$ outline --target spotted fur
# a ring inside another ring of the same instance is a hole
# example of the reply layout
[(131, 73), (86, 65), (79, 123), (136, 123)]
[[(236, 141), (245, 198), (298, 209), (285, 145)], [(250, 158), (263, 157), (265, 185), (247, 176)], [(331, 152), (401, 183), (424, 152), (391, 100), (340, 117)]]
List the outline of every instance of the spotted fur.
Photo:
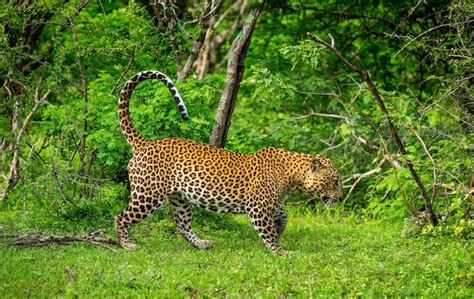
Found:
[(245, 213), (249, 216), (253, 225), (267, 247), (275, 253), (285, 253), (278, 244), (279, 238), (287, 225), (287, 214), (283, 208), (282, 203), (287, 194), (298, 188), (302, 189), (327, 201), (336, 201), (343, 195), (338, 171), (332, 162), (327, 158), (291, 152), (269, 147), (251, 154), (244, 154), (227, 151), (223, 149), (192, 141), (176, 138), (168, 138), (157, 140), (145, 140), (132, 126), (128, 106), (129, 100), (133, 90), (139, 82), (149, 79), (158, 79), (168, 87), (173, 96), (183, 119), (187, 119), (188, 115), (184, 104), (172, 81), (159, 71), (145, 71), (136, 75), (126, 82), (119, 101), (119, 116), (122, 130), (133, 149), (133, 155), (128, 166), (131, 191), (131, 198), (126, 209), (116, 217), (116, 232), (119, 243), (125, 248), (134, 248), (136, 245), (129, 242), (129, 228), (143, 219), (167, 202), (172, 205), (177, 229), (190, 244), (202, 249), (210, 248), (212, 241), (200, 239), (191, 229), (191, 214), (193, 205), (217, 212)]

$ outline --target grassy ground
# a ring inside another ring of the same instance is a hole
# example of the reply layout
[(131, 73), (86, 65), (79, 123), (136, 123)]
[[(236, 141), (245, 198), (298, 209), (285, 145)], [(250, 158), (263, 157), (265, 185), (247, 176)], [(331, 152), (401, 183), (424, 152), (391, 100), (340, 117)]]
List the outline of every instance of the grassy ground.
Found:
[(474, 293), (473, 276), (473, 242), (448, 237), (404, 239), (400, 237), (401, 225), (381, 222), (329, 218), (291, 210), (289, 226), (282, 239), (283, 247), (295, 252), (282, 258), (268, 253), (245, 217), (224, 218), (223, 223), (205, 225), (196, 220), (196, 229), (200, 236), (214, 240), (214, 248), (205, 252), (195, 249), (174, 233), (171, 223), (155, 217), (139, 225), (132, 234), (141, 247), (134, 251), (119, 250), (118, 254), (97, 246), (82, 244), (17, 249), (7, 247), (5, 240), (0, 248), (0, 298), (35, 297), (123, 297), (224, 297), (296, 297), (359, 296), (370, 297), (393, 296), (454, 297), (472, 297)]

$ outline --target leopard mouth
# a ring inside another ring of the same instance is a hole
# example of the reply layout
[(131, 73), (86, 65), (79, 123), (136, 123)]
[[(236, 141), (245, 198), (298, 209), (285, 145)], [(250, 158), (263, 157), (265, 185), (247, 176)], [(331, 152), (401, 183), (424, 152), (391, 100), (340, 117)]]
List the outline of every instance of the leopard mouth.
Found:
[(333, 199), (327, 196), (324, 196), (321, 198), (323, 202), (326, 206), (328, 206), (332, 205), (336, 202)]

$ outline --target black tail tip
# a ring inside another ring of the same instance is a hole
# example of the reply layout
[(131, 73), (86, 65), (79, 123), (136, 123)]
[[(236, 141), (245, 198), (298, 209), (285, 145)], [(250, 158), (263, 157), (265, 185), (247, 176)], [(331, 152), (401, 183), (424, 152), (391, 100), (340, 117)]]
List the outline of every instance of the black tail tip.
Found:
[(181, 114), (181, 118), (186, 121), (190, 119), (189, 118), (188, 114)]

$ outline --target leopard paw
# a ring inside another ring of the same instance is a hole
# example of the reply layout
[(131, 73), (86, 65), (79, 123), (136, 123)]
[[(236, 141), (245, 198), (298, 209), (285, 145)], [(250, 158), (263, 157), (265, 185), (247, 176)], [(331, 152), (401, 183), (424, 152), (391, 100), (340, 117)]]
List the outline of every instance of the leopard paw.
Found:
[(281, 248), (276, 248), (278, 249), (274, 249), (271, 251), (275, 254), (282, 256), (287, 256), (293, 253), (293, 251), (288, 251)]
[(133, 243), (123, 242), (125, 243), (121, 243), (120, 246), (125, 249), (129, 250), (133, 250), (139, 248), (139, 245)]
[(201, 240), (200, 244), (197, 247), (200, 249), (208, 249), (212, 247), (213, 246), (213, 242), (209, 240)]

